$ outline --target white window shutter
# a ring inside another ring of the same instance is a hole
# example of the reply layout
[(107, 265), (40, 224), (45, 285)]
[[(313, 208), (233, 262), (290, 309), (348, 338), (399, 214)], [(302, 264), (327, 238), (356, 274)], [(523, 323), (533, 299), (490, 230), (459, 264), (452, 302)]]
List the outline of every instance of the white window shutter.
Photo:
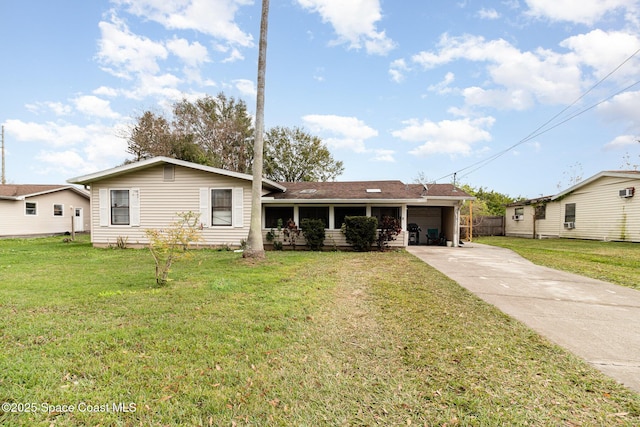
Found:
[(239, 228), (243, 228), (244, 203), (243, 190), (242, 186), (237, 188), (233, 188), (232, 194), (233, 204), (233, 227)]
[(140, 190), (137, 188), (133, 188), (129, 190), (130, 196), (130, 226), (140, 226)]
[(110, 207), (109, 194), (108, 189), (101, 188), (99, 191), (99, 201), (98, 199), (99, 207), (99, 226), (104, 227), (109, 226), (109, 217)]
[(199, 188), (199, 198), (200, 220), (201, 224), (205, 227), (209, 226), (209, 221), (210, 216), (209, 207), (209, 188)]

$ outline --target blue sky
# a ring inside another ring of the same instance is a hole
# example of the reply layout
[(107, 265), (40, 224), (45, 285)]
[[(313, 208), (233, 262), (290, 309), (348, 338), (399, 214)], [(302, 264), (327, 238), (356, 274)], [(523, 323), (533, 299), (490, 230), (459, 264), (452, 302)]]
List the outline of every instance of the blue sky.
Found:
[[(503, 1), (343, 0), (271, 0), (269, 26), (265, 126), (299, 126), (324, 140), (335, 158), (344, 162), (346, 171), (338, 180), (399, 179), (410, 183), (421, 177), (434, 181), (464, 183), (516, 196), (532, 197), (557, 193), (578, 177), (586, 178), (602, 170), (633, 169), (640, 157), (640, 67), (640, 0), (507, 0)], [(64, 183), (68, 178), (113, 167), (127, 159), (125, 133), (133, 118), (147, 110), (163, 112), (175, 101), (220, 93), (243, 99), (254, 114), (261, 2), (249, 0), (56, 0), (1, 1), (0, 50), (0, 122), (5, 126), (6, 176), (9, 183)]]

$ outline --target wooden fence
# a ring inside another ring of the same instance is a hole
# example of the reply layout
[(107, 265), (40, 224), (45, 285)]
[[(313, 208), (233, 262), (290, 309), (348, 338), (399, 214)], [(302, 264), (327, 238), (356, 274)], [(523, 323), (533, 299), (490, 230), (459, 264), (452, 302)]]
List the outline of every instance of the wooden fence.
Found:
[[(505, 216), (473, 216), (473, 236), (503, 236), (505, 233)], [(460, 232), (460, 238), (468, 241), (469, 235), (470, 224), (468, 215), (461, 215)]]

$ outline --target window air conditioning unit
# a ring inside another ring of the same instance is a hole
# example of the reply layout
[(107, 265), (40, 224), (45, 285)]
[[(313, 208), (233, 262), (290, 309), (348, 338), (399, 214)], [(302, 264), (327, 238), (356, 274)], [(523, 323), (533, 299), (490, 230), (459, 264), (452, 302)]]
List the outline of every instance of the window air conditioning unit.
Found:
[(575, 227), (575, 222), (564, 222), (564, 227), (568, 229), (574, 229)]
[(630, 187), (619, 191), (619, 196), (623, 198), (629, 198), (634, 196), (635, 189), (634, 187)]
[(522, 220), (524, 219), (524, 215), (513, 215), (512, 218), (513, 220), (518, 221)]

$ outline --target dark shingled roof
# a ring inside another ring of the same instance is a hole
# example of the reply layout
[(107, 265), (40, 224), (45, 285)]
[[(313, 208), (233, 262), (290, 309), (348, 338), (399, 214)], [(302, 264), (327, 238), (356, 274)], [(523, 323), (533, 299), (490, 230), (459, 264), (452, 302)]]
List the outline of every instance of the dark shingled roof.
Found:
[(405, 184), (397, 180), (391, 181), (363, 181), (341, 182), (285, 182), (279, 183), (287, 188), (284, 193), (274, 192), (265, 196), (280, 200), (365, 200), (418, 199), (425, 196), (438, 197), (457, 197), (471, 198), (473, 197), (450, 184), (429, 184), (426, 191), (422, 184)]
[(25, 184), (21, 185), (11, 184), (6, 184), (4, 185), (0, 185), (0, 197), (7, 198), (15, 198), (44, 193), (59, 191), (67, 189), (71, 189), (81, 194), (84, 193), (68, 185), (41, 185)]

